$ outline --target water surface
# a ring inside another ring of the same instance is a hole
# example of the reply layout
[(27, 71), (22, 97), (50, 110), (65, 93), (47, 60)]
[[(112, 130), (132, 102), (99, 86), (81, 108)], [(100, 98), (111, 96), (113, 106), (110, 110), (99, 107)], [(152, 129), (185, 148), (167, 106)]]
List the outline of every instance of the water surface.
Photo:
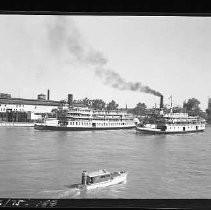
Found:
[[(206, 131), (202, 133), (163, 135), (144, 135), (136, 134), (135, 130), (97, 131), (39, 131), (32, 128), (4, 127), (0, 127), (0, 197), (31, 198), (138, 198), (142, 199), (149, 198), (211, 198), (211, 126), (207, 126)], [(128, 175), (127, 182), (122, 184), (81, 193), (75, 189), (70, 188), (70, 185), (81, 182), (81, 174), (82, 170), (93, 171), (104, 168), (110, 171), (128, 170)]]

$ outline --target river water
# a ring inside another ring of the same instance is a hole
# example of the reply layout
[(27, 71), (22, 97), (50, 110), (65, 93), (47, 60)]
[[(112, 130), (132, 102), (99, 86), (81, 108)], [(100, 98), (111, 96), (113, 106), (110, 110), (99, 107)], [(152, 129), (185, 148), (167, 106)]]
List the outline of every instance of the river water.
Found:
[[(96, 131), (39, 131), (29, 127), (22, 128), (18, 127), (0, 127), (0, 198), (50, 198), (54, 199), (61, 198), (136, 198), (141, 199), (152, 198), (211, 198), (211, 126), (207, 126), (205, 132), (188, 134), (160, 135), (146, 135), (136, 134), (136, 130)], [(83, 170), (94, 171), (100, 169), (106, 169), (110, 171), (128, 170), (127, 182), (105, 188), (82, 192), (70, 187), (73, 184), (81, 183), (81, 173)]]

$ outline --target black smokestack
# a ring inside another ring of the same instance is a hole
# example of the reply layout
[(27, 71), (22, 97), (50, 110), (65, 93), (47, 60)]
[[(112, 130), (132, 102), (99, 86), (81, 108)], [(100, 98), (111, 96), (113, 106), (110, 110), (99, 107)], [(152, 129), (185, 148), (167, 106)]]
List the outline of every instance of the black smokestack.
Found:
[(163, 95), (161, 95), (160, 98), (160, 109), (164, 108), (163, 107)]
[(73, 103), (73, 95), (72, 94), (68, 94), (68, 104), (71, 106)]
[(50, 90), (48, 88), (47, 95), (47, 100), (50, 100)]

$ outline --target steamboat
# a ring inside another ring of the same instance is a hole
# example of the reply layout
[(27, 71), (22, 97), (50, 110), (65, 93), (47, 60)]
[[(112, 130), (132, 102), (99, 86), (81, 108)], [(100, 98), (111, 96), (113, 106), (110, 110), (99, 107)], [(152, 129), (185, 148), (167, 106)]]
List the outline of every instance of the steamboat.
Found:
[(205, 130), (205, 119), (202, 118), (198, 116), (189, 116), (188, 113), (173, 113), (172, 108), (172, 103), (171, 101), (171, 106), (170, 113), (164, 113), (163, 110), (163, 96), (161, 96), (160, 101), (160, 113), (154, 114), (152, 115), (154, 116), (148, 116), (147, 120), (143, 121), (136, 126), (136, 131), (140, 133), (157, 134), (171, 134), (178, 133), (178, 134), (182, 133), (197, 132), (201, 132)]
[(135, 128), (137, 124), (139, 121), (131, 115), (126, 112), (120, 111), (111, 111), (93, 110), (87, 107), (69, 107), (69, 109), (62, 114), (56, 118), (49, 118), (45, 119), (43, 123), (36, 123), (34, 126), (35, 129), (40, 130), (50, 130), (73, 131), (96, 130), (102, 130), (125, 129), (130, 129)]

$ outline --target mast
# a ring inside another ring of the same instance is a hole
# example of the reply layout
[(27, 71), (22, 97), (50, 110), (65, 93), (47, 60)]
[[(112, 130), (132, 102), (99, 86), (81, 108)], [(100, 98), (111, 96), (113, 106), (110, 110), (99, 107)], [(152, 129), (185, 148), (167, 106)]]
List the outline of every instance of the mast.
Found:
[(168, 98), (171, 100), (170, 103), (170, 113), (173, 113), (172, 100), (172, 95)]

